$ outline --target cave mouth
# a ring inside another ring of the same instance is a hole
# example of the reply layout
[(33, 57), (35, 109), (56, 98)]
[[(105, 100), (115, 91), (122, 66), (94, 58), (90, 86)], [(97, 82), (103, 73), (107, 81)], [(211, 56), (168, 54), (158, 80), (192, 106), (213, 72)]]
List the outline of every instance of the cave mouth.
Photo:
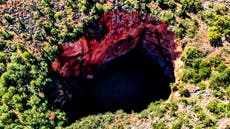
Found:
[(76, 79), (71, 82), (71, 87), (70, 91), (72, 95), (72, 99), (71, 99), (64, 105), (63, 109), (66, 113), (70, 123), (74, 122), (77, 119), (93, 114), (109, 112), (114, 112), (117, 110), (121, 109), (128, 113), (133, 112), (139, 112), (147, 108), (150, 103), (162, 99), (167, 99), (171, 92), (169, 84), (170, 84), (170, 79), (163, 74), (164, 69), (160, 67), (158, 63), (154, 61), (150, 58), (142, 53), (137, 47), (126, 54), (103, 65), (103, 66), (95, 75), (94, 79)]

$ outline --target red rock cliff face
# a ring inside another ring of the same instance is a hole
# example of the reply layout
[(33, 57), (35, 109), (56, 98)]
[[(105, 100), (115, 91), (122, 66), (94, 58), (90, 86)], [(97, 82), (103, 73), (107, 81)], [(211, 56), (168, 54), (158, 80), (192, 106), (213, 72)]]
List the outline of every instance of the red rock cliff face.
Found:
[[(155, 18), (150, 16), (147, 14), (140, 14), (136, 12), (128, 12), (116, 10), (104, 14), (97, 22), (99, 23), (95, 25), (94, 30), (90, 29), (85, 32), (84, 36), (77, 41), (73, 43), (65, 43), (61, 45), (58, 53), (58, 57), (52, 64), (52, 69), (57, 72), (64, 77), (74, 76), (79, 77), (79, 76), (88, 78), (92, 78), (94, 74), (102, 65), (107, 63), (114, 59), (123, 55), (127, 53), (134, 48), (139, 47), (142, 52), (150, 58), (158, 62), (160, 66), (164, 68), (165, 75), (166, 75), (173, 79), (173, 62), (179, 54), (175, 51), (177, 46), (174, 39), (174, 34), (168, 29), (168, 25), (164, 22), (160, 21)], [(101, 36), (100, 31), (106, 32), (105, 35)]]

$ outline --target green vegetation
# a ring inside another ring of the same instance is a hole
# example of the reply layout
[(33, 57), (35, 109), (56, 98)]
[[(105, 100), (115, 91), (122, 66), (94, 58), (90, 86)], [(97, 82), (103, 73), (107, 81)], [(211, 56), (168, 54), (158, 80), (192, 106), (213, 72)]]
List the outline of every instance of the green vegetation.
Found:
[(187, 10), (185, 11), (196, 13), (200, 11), (202, 9), (200, 0), (179, 0), (179, 1), (182, 5), (182, 9)]
[(203, 56), (202, 51), (195, 47), (191, 47), (191, 46), (186, 48), (183, 55), (182, 54), (182, 59), (185, 63), (185, 68), (183, 69), (182, 76), (182, 80), (186, 82), (195, 83), (197, 83), (204, 79), (208, 78), (209, 77), (211, 72), (211, 68), (208, 60), (201, 57)]
[(224, 36), (229, 36), (229, 32), (230, 28), (229, 29), (230, 23), (230, 16), (226, 14), (229, 10), (226, 5), (220, 4), (220, 5), (205, 11), (198, 14), (204, 22), (208, 24), (210, 27), (208, 31), (208, 38), (211, 44), (212, 45), (216, 47), (222, 45), (222, 39), (220, 39)]
[[(223, 119), (230, 119), (230, 74), (229, 61), (230, 13), (229, 6), (225, 3), (217, 1), (183, 0), (135, 0), (115, 0), (111, 1), (105, 0), (73, 0), (61, 1), (47, 0), (20, 2), (0, 0), (0, 103), (0, 129), (4, 128), (9, 129), (39, 128), (43, 129), (62, 128), (111, 128), (115, 129), (130, 128), (151, 128), (168, 129), (193, 128), (197, 129), (206, 128), (230, 128), (230, 125), (223, 125), (223, 127), (219, 127)], [(168, 22), (170, 27), (173, 31), (182, 45), (183, 49), (181, 56), (184, 65), (178, 70), (175, 68), (176, 80), (180, 80), (172, 85), (172, 97), (168, 100), (161, 100), (153, 102), (145, 109), (139, 113), (134, 113), (129, 114), (120, 110), (114, 113), (109, 112), (95, 115), (90, 115), (80, 119), (68, 126), (67, 127), (68, 119), (65, 113), (48, 101), (49, 97), (53, 95), (46, 93), (47, 89), (51, 89), (55, 82), (49, 64), (55, 59), (58, 46), (63, 43), (75, 41), (83, 35), (85, 24), (92, 22), (104, 14), (103, 13), (115, 9), (122, 9), (131, 11), (135, 10), (141, 13), (147, 13), (162, 20)]]
[(0, 0), (0, 4), (5, 4), (7, 1), (8, 0)]
[(223, 117), (225, 114), (224, 115), (225, 111), (225, 105), (221, 102), (216, 101), (218, 100), (214, 100), (210, 102), (209, 102), (206, 107), (207, 107), (208, 110), (216, 115), (218, 116), (216, 117)]
[(211, 44), (216, 47), (221, 45), (221, 37), (222, 37), (220, 32), (217, 30), (219, 30), (216, 26), (212, 26), (214, 27), (209, 28), (208, 33), (208, 38)]

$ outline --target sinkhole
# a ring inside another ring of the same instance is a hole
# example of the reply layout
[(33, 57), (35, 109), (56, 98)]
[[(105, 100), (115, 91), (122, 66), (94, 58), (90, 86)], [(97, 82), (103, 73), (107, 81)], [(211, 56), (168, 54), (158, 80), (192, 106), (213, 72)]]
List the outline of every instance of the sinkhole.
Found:
[(71, 88), (69, 91), (72, 97), (62, 108), (66, 113), (69, 119), (70, 124), (77, 119), (93, 114), (109, 112), (114, 112), (117, 110), (121, 109), (128, 113), (132, 111), (139, 112), (147, 108), (150, 103), (162, 99), (167, 99), (171, 93), (169, 85), (170, 81), (167, 76), (164, 75), (164, 69), (159, 66), (159, 64), (150, 57), (142, 53), (140, 49), (136, 48), (126, 54), (103, 65), (103, 67), (95, 74), (95, 78), (91, 79), (81, 79), (75, 80), (74, 77), (71, 81)]
[(66, 112), (70, 124), (76, 120), (89, 115), (108, 112), (114, 112), (117, 110), (121, 109), (128, 113), (133, 112), (139, 112), (147, 108), (150, 103), (162, 99), (167, 99), (171, 93), (169, 84), (175, 80), (174, 73), (174, 62), (180, 53), (180, 45), (175, 39), (174, 33), (168, 28), (168, 24), (153, 17), (147, 14), (140, 14), (137, 12), (133, 12), (122, 10), (113, 10), (102, 15), (98, 20), (85, 24), (83, 29), (84, 33), (77, 41), (63, 43), (58, 49), (56, 59), (51, 63), (52, 74), (56, 75), (52, 77), (53, 83), (47, 93), (48, 94), (50, 103), (53, 103)]

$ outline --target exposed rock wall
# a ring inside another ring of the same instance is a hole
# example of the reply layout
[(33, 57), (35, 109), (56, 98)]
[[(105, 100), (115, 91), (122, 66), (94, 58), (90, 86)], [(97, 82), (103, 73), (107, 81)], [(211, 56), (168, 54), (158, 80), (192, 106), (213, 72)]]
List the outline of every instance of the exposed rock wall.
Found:
[[(173, 63), (179, 53), (176, 51), (178, 46), (175, 41), (173, 32), (168, 29), (167, 23), (160, 21), (155, 18), (150, 16), (147, 14), (140, 14), (137, 12), (127, 12), (118, 10), (114, 10), (104, 14), (97, 22), (95, 25), (91, 25), (91, 28), (85, 30), (84, 36), (77, 41), (73, 43), (66, 43), (60, 46), (58, 57), (53, 63), (52, 66), (53, 70), (58, 72), (61, 76), (66, 77), (72, 76), (89, 78), (93, 78), (95, 73), (100, 67), (114, 59), (123, 55), (127, 53), (134, 48), (139, 47), (141, 52), (146, 55), (153, 60), (158, 62), (160, 66), (164, 68), (165, 75), (171, 78), (170, 79), (174, 80)], [(100, 34), (100, 32), (104, 33), (106, 34)]]

